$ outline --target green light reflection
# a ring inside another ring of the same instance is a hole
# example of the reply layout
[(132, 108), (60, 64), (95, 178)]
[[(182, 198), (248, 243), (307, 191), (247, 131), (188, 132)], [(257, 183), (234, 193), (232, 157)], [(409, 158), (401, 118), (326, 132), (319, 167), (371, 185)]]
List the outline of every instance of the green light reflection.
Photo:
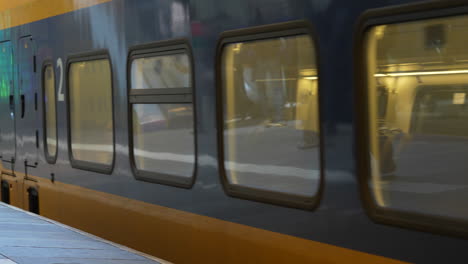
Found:
[(11, 49), (11, 42), (7, 41), (9, 42), (0, 43), (0, 99), (2, 100), (9, 97), (10, 93), (10, 84), (12, 80), (12, 74), (13, 76), (12, 70), (14, 69), (13, 64), (13, 59)]

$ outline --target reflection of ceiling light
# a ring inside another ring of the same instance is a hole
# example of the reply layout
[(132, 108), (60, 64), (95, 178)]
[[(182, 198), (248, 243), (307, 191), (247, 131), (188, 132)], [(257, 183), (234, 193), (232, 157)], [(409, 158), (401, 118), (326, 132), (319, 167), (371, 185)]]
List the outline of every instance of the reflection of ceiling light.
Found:
[(377, 26), (375, 29), (375, 35), (377, 39), (382, 39), (384, 36), (385, 31), (386, 27), (386, 25), (380, 25), (382, 26)]
[(305, 76), (309, 76), (316, 75), (316, 69), (303, 69), (301, 70), (300, 71), (300, 75)]
[(406, 72), (386, 73), (382, 73), (374, 74), (374, 77), (392, 77), (407, 76), (411, 76), (430, 75), (440, 75), (459, 74), (467, 74), (468, 70), (450, 70), (446, 71), (432, 71), (412, 72)]
[(242, 43), (238, 43), (234, 44), (234, 46), (233, 51), (237, 53), (239, 53), (241, 49), (242, 45)]
[(294, 78), (272, 78), (270, 79), (259, 79), (254, 81), (259, 82), (267, 82), (284, 81), (294, 81), (298, 79)]
[[(254, 81), (257, 82), (270, 82), (287, 81), (295, 81), (299, 79), (295, 78), (273, 78), (271, 79), (258, 79)], [(319, 78), (316, 76), (309, 76), (307, 77), (302, 77), (303, 79), (312, 80), (316, 80)]]

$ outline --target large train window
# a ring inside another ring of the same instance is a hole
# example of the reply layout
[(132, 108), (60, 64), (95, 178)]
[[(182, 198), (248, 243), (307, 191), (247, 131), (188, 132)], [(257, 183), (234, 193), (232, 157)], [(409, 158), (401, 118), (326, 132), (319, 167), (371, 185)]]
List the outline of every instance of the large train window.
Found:
[(114, 157), (114, 134), (113, 111), (112, 82), (112, 78), (110, 61), (107, 54), (99, 53), (75, 57), (70, 60), (68, 66), (68, 80), (69, 134), (69, 146), (72, 165), (74, 167), (105, 173), (111, 173)]
[(289, 23), (229, 32), (224, 34), (218, 48), (218, 113), (220, 160), (225, 188), (229, 195), (295, 207), (312, 209), (317, 204), (321, 181), (318, 75), (317, 70), (316, 47), (307, 25), (300, 23)]
[(431, 18), (430, 14), (418, 13), (413, 16), (418, 19), (402, 22), (389, 10), (388, 17), (384, 18), (387, 24), (379, 24), (380, 18), (367, 19), (368, 24), (362, 30), (362, 39), (358, 47), (362, 47), (360, 70), (364, 69), (356, 98), (360, 111), (360, 119), (357, 136), (360, 153), (359, 171), (371, 215), (377, 220), (431, 230), (449, 231), (456, 233), (467, 230), (468, 210), (463, 202), (468, 198), (468, 164), (466, 160), (468, 153), (468, 49), (466, 43), (468, 31), (468, 15)]
[(190, 46), (183, 40), (177, 40), (140, 46), (133, 48), (129, 57), (129, 84), (130, 142), (130, 150), (132, 167), (136, 178), (141, 180), (188, 188), (192, 186), (193, 182), (196, 162), (195, 157), (195, 136), (193, 94), (193, 79)]
[(56, 111), (55, 88), (55, 80), (54, 69), (51, 63), (46, 63), (43, 69), (43, 92), (44, 118), (45, 122), (44, 127), (44, 136), (45, 142), (44, 147), (46, 160), (50, 163), (54, 163), (56, 159), (57, 149), (57, 134)]

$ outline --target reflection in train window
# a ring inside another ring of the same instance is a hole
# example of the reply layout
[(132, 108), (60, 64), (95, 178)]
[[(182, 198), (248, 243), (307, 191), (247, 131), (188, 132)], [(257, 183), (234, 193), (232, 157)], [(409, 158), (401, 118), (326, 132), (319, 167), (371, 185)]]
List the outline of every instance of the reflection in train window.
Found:
[(224, 168), (230, 187), (245, 188), (257, 191), (259, 196), (282, 197), (281, 195), (290, 195), (311, 198), (318, 193), (320, 178), (320, 156), (318, 93), (318, 79), (314, 43), (309, 35), (302, 34), (268, 39), (229, 43), (224, 45), (221, 61), (222, 100), (224, 129), (223, 137), (224, 143)]
[(71, 147), (72, 161), (87, 162), (83, 166), (91, 165), (105, 166), (106, 170), (112, 166), (114, 147), (113, 143), (112, 82), (110, 63), (108, 59), (93, 59), (91, 60), (72, 62), (69, 67), (69, 97), (70, 119)]
[[(133, 138), (135, 161), (136, 169), (144, 171), (157, 172), (165, 174), (173, 174), (186, 177), (191, 177), (193, 173), (194, 156), (193, 111), (191, 104), (133, 104)], [(173, 155), (165, 155), (169, 153)], [(172, 161), (169, 157), (173, 157)]]
[(451, 17), (376, 26), (370, 29), (367, 34), (368, 96), (368, 109), (371, 176), (368, 183), (373, 197), (379, 207), (394, 211), (416, 213), (453, 219), (468, 219), (468, 212), (459, 202), (468, 199), (468, 180), (466, 173), (468, 166), (466, 159), (468, 152), (468, 48), (465, 43), (468, 32), (468, 16), (456, 16)]
[(195, 163), (195, 146), (194, 113), (192, 97), (192, 70), (190, 61), (185, 45), (174, 47), (161, 47), (154, 49), (135, 50), (131, 55), (130, 82), (131, 131), (132, 135), (131, 156), (136, 178), (143, 180), (184, 187), (190, 187), (192, 183)]
[(187, 54), (182, 53), (176, 54), (165, 55), (154, 57), (145, 57), (136, 59), (132, 61), (131, 73), (132, 79), (132, 88), (143, 89), (153, 89), (176, 88), (190, 87), (191, 78), (189, 60)]
[(45, 135), (45, 151), (46, 157), (49, 162), (54, 162), (56, 157), (57, 149), (57, 137), (56, 114), (55, 85), (54, 68), (53, 70), (53, 65), (49, 64), (44, 67), (43, 76), (44, 101)]

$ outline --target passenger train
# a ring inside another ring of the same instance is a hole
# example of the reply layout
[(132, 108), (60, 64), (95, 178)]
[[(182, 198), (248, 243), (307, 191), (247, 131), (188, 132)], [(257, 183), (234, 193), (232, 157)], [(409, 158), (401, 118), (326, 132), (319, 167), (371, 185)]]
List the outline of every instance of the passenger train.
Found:
[(242, 0), (232, 1), (196, 0), (6, 0), (0, 2), (0, 117), (1, 201), (174, 263), (466, 263), (468, 259), (468, 54), (468, 1), (354, 0)]

